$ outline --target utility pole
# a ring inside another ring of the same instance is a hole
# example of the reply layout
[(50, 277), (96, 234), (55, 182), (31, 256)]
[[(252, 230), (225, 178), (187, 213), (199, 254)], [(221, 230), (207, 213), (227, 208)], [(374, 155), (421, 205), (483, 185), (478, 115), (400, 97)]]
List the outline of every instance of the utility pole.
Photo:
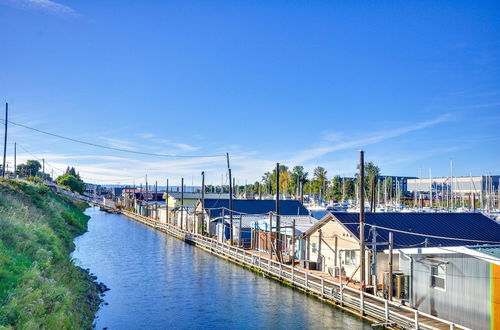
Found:
[(362, 149), (360, 152), (360, 173), (359, 177), (360, 177), (359, 183), (360, 199), (360, 211), (359, 215), (360, 229), (360, 255), (361, 253), (360, 260), (361, 260), (360, 264), (361, 286), (361, 290), (364, 291), (365, 287), (365, 247), (364, 222), (365, 218), (364, 209), (365, 203), (364, 180), (364, 152)]
[(433, 204), (433, 200), (432, 177), (432, 170), (430, 167), (429, 172), (429, 205), (432, 210)]
[(155, 181), (155, 220), (158, 220), (158, 197), (157, 193), (158, 195), (157, 186), (157, 181)]
[(296, 222), (295, 217), (292, 221), (292, 238), (291, 236), (292, 242), (291, 240), (292, 252), (291, 258), (292, 266), (292, 270), (294, 267), (294, 263), (295, 265), (294, 259), (295, 261), (295, 236), (296, 226)]
[(44, 178), (45, 176), (45, 160), (43, 157), (42, 162), (43, 165), (42, 166), (42, 173)]
[(146, 217), (150, 216), (149, 215), (149, 205), (148, 196), (149, 198), (148, 193), (148, 184), (147, 175), (145, 176), (146, 182), (145, 181), (146, 187)]
[(393, 233), (389, 231), (389, 274), (388, 293), (388, 300), (392, 302), (393, 292), (393, 278), (392, 280), (393, 274)]
[(2, 173), (2, 177), (5, 178), (6, 168), (6, 156), (7, 142), (7, 138), (8, 120), (8, 103), (6, 103), (5, 114), (5, 123), (4, 142), (4, 147), (3, 160)]
[(169, 223), (169, 201), (168, 203), (169, 197), (169, 180), (167, 179), (166, 191), (166, 195), (165, 200), (166, 198), (166, 223)]
[(281, 244), (280, 223), (280, 204), (279, 199), (280, 189), (279, 184), (280, 186), (280, 167), (278, 162), (276, 165), (276, 250), (277, 258), (280, 262), (281, 260), (281, 248), (282, 248)]
[(227, 163), (229, 179), (229, 207), (230, 227), (230, 243), (232, 246), (233, 242), (233, 192), (232, 177), (229, 159), (229, 153), (226, 154), (227, 158)]
[(16, 165), (17, 157), (17, 144), (18, 143), (14, 142), (14, 179), (17, 179), (17, 163)]
[(204, 217), (204, 209), (205, 203), (204, 205), (205, 197), (205, 173), (206, 172), (202, 171), (202, 184), (201, 203), (201, 234), (204, 235), (204, 224), (205, 226)]
[(180, 212), (181, 216), (180, 223), (180, 228), (183, 229), (183, 220), (184, 202), (184, 178), (181, 178), (181, 208)]
[(453, 159), (450, 159), (450, 168), (451, 184), (450, 188), (451, 196), (451, 208), (454, 209), (455, 207), (455, 202), (454, 195), (455, 189), (454, 191), (454, 186), (453, 181), (454, 183), (453, 174)]

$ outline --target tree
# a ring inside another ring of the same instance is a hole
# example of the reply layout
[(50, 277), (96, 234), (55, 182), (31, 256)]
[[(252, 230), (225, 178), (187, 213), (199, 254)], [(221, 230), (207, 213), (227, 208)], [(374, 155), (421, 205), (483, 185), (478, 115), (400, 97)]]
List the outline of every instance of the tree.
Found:
[(334, 177), (332, 181), (332, 194), (334, 199), (338, 201), (342, 199), (343, 195), (343, 179), (338, 175)]
[(349, 199), (354, 199), (355, 197), (355, 190), (354, 181), (351, 179), (344, 179), (343, 186), (343, 187), (345, 190), (345, 197)]
[[(285, 190), (288, 186), (288, 191), (290, 188), (290, 176), (288, 172), (288, 167), (285, 165), (280, 165), (280, 193), (285, 193)], [(267, 172), (263, 175), (263, 180), (266, 186), (267, 187), (270, 183), (271, 187), (271, 191), (268, 193), (272, 194), (276, 193), (276, 168), (274, 168), (272, 172), (273, 173)]]
[(81, 194), (85, 191), (85, 185), (83, 181), (75, 176), (70, 174), (65, 174), (61, 176), (60, 176), (56, 179), (57, 184), (68, 187), (72, 192), (77, 192)]
[[(365, 196), (367, 200), (370, 200), (371, 196), (372, 188), (372, 183), (374, 179), (376, 185), (376, 181), (380, 175), (380, 168), (377, 166), (372, 162), (369, 162), (365, 164), (364, 171), (364, 185)], [(359, 173), (356, 173), (356, 179), (358, 179), (359, 175)], [(359, 170), (359, 166), (358, 164), (358, 168)], [(358, 180), (356, 181), (359, 182)]]
[(280, 191), (285, 195), (290, 193), (290, 191), (293, 191), (291, 183), (291, 176), (289, 171), (288, 170), (281, 172), (281, 169), (280, 171)]
[[(365, 190), (367, 195), (367, 199), (371, 201), (372, 197), (376, 198), (376, 196), (372, 196), (373, 190), (373, 185), (375, 185), (375, 192), (376, 190), (376, 186), (378, 178), (380, 174), (380, 170), (378, 166), (371, 162), (368, 162), (365, 166)], [(375, 200), (373, 200), (374, 204)]]
[(17, 165), (17, 172), (23, 174), (27, 176), (36, 176), (42, 167), (42, 165), (36, 160), (27, 160), (27, 162), (26, 163)]
[(291, 176), (291, 182), (290, 189), (293, 193), (297, 195), (300, 193), (299, 190), (299, 185), (301, 181), (304, 184), (307, 180), (308, 172), (304, 172), (304, 170), (303, 166), (295, 166), (292, 171)]
[(259, 190), (260, 184), (258, 181), (255, 181), (254, 185), (253, 183), (252, 191), (254, 195), (258, 195), (259, 194)]
[(324, 187), (327, 179), (327, 172), (323, 167), (319, 166), (314, 169), (313, 176), (314, 185), (313, 183), (313, 189), (315, 193), (323, 193), (323, 195), (325, 191)]
[(272, 193), (272, 189), (268, 188), (271, 186), (271, 175), (273, 175), (269, 172), (265, 172), (263, 176), (262, 175), (263, 188), (263, 192), (264, 190), (267, 194), (271, 194)]
[(81, 180), (79, 173), (77, 173), (74, 167), (71, 167), (71, 168), (68, 166), (65, 173), (66, 174), (72, 175), (77, 178)]

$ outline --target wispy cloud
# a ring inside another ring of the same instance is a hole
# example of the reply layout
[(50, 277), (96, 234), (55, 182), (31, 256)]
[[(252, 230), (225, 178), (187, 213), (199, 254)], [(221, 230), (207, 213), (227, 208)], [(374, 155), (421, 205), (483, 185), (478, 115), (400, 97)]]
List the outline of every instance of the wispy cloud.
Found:
[(150, 133), (141, 133), (137, 134), (137, 136), (143, 139), (150, 139), (154, 137), (154, 134)]
[[(313, 167), (320, 165), (324, 166), (331, 174), (340, 173), (348, 174), (356, 170), (356, 149), (375, 144), (419, 130), (428, 128), (450, 120), (450, 115), (446, 114), (430, 120), (419, 122), (414, 124), (381, 130), (367, 134), (357, 134), (353, 132), (321, 133), (317, 144), (309, 148), (298, 150), (281, 151), (277, 153), (264, 153), (253, 150), (243, 150), (237, 145), (220, 146), (221, 150), (230, 152), (234, 177), (242, 183), (246, 180), (260, 180), (262, 174), (267, 171), (272, 170), (277, 160), (289, 166), (302, 165), (311, 173)], [(79, 171), (86, 181), (91, 182), (114, 184), (118, 183), (127, 184), (142, 182), (146, 173), (151, 181), (165, 182), (168, 177), (173, 185), (183, 177), (189, 181), (190, 176), (195, 178), (195, 183), (199, 181), (201, 170), (207, 174), (207, 183), (220, 183), (222, 174), (222, 180), (226, 180), (226, 162), (224, 158), (149, 158), (124, 155), (61, 154), (39, 151), (36, 156), (45, 158), (51, 166), (60, 169), (65, 169), (67, 165), (74, 166)], [(186, 144), (173, 142), (169, 140), (162, 140), (152, 136), (149, 147), (156, 152), (160, 152), (161, 144), (169, 145), (187, 151), (195, 151), (199, 148)], [(140, 150), (145, 147), (133, 141), (99, 137), (112, 146), (132, 150)], [(373, 154), (372, 158), (385, 167), (394, 167), (390, 157)], [(398, 162), (409, 163), (423, 157), (429, 157), (436, 153), (431, 152), (416, 158), (412, 155), (401, 156)], [(30, 154), (18, 154), (18, 162), (32, 159)], [(435, 152), (453, 152), (457, 150), (439, 150)], [(323, 157), (338, 151), (331, 157)], [(145, 132), (146, 140), (149, 135)], [(343, 153), (339, 151), (348, 151)]]
[(23, 8), (39, 10), (55, 15), (68, 17), (73, 16), (78, 16), (78, 14), (75, 10), (70, 7), (54, 1), (48, 0), (0, 0), (1, 3), (11, 6), (19, 8)]
[(133, 143), (133, 142), (125, 140), (112, 138), (104, 137), (100, 137), (100, 139), (106, 141), (111, 147), (116, 148), (124, 149), (128, 150), (135, 151), (137, 150)]
[(444, 114), (432, 120), (422, 122), (394, 129), (392, 128), (376, 132), (366, 136), (347, 140), (342, 135), (338, 134), (327, 136), (324, 140), (319, 143), (319, 146), (310, 148), (299, 152), (296, 156), (291, 159), (291, 163), (299, 164), (325, 155), (337, 151), (358, 148), (377, 143), (415, 131), (423, 129), (448, 121), (451, 117), (450, 114)]

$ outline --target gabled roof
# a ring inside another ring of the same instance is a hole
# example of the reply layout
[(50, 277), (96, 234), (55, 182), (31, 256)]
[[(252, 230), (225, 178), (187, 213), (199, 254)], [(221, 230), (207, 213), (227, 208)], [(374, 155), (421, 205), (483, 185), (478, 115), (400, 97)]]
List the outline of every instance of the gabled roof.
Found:
[[(245, 200), (235, 199), (233, 202), (233, 214), (236, 215), (242, 214), (261, 215), (267, 214), (276, 210), (275, 200)], [(205, 199), (204, 205), (210, 217), (217, 217), (221, 216), (223, 207), (225, 214), (228, 214), (229, 204), (229, 199)], [(307, 209), (297, 200), (280, 200), (280, 215), (308, 215), (309, 213)]]
[[(470, 246), (500, 243), (500, 224), (479, 213), (365, 213), (365, 236), (367, 242), (371, 242), (376, 230), (376, 241), (381, 242), (388, 242), (388, 232), (393, 231), (394, 248), (426, 247), (466, 246)], [(321, 226), (326, 221), (335, 220), (339, 222), (359, 240), (359, 213), (326, 212), (328, 213), (315, 227)], [(377, 250), (387, 249), (387, 245), (377, 245)]]

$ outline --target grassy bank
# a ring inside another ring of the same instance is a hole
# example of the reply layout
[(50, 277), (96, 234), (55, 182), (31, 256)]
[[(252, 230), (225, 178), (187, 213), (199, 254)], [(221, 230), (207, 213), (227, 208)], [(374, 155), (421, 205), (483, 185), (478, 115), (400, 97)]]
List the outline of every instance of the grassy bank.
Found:
[(82, 213), (87, 205), (67, 198), (53, 192), (44, 185), (36, 186), (20, 181), (8, 180), (0, 182), (0, 327), (15, 328), (90, 328), (99, 302), (98, 292), (89, 275), (73, 264), (69, 255), (74, 250), (73, 238), (86, 232), (88, 217)]

